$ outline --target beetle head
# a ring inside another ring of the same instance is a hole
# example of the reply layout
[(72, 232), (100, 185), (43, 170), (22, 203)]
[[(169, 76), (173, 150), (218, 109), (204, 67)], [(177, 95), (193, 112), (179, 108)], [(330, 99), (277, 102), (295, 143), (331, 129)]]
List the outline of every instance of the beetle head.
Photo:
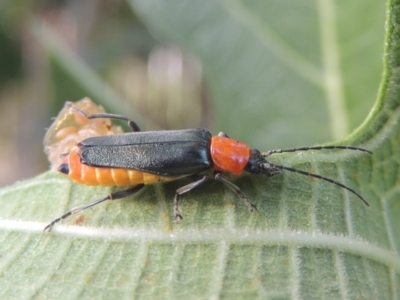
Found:
[(266, 160), (260, 152), (260, 151), (256, 149), (252, 149), (250, 153), (250, 156), (247, 164), (245, 168), (245, 171), (255, 174), (263, 174), (268, 176), (272, 176), (280, 174), (282, 171), (281, 169), (270, 163)]

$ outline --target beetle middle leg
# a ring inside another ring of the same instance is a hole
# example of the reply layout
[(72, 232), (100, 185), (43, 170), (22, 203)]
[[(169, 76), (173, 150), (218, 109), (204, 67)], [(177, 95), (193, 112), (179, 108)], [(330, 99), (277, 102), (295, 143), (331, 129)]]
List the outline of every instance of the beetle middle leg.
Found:
[(73, 105), (74, 104), (70, 102), (66, 102), (65, 106), (67, 106), (84, 117), (88, 119), (105, 118), (112, 119), (116, 119), (124, 121), (126, 121), (133, 132), (136, 132), (141, 131), (140, 127), (132, 120), (126, 117), (119, 115), (106, 113), (88, 114), (87, 114), (83, 111), (77, 107)]
[[(208, 175), (204, 175), (198, 180), (182, 187), (178, 189), (177, 190), (174, 199), (174, 219), (177, 220), (183, 219), (182, 215), (180, 214), (179, 207), (179, 201), (180, 195), (181, 195), (190, 191), (204, 183), (209, 180), (209, 176)], [(194, 178), (198, 178), (196, 175)]]
[(241, 190), (240, 188), (228, 180), (222, 177), (222, 174), (219, 172), (215, 172), (215, 176), (214, 174), (215, 179), (221, 182), (231, 189), (232, 190), (244, 201), (248, 208), (251, 213), (254, 210), (258, 210), (257, 207), (257, 205), (251, 202), (247, 197)]

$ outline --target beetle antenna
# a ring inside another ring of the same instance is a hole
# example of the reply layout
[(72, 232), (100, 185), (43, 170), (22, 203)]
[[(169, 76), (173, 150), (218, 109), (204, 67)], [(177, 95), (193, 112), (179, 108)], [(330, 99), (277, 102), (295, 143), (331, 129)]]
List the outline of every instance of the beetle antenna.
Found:
[(305, 147), (293, 148), (283, 149), (271, 150), (261, 154), (264, 158), (276, 153), (293, 152), (302, 151), (315, 150), (334, 149), (346, 149), (360, 151), (372, 154), (373, 152), (366, 149), (357, 147), (349, 146), (335, 146), (331, 145), (333, 146), (321, 146)]
[[(266, 164), (262, 164), (263, 168), (264, 169), (275, 168), (301, 174), (307, 176), (318, 178), (334, 184), (349, 191), (354, 194), (359, 198), (368, 206), (369, 206), (369, 204), (359, 193), (343, 184), (339, 182), (326, 177), (324, 177), (320, 175), (311, 173), (293, 168), (279, 165), (277, 165), (273, 164), (269, 162)], [(368, 150), (365, 151), (369, 152)], [(358, 150), (360, 149), (355, 149)]]

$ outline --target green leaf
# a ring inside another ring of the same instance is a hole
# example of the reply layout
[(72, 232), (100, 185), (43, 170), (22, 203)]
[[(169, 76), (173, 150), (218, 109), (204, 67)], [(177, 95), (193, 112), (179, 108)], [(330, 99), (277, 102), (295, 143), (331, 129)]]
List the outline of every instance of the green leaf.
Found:
[[(41, 231), (48, 222), (70, 208), (106, 196), (110, 189), (76, 185), (63, 175), (49, 172), (0, 191), (0, 264), (1, 268), (0, 299), (56, 298), (207, 298), (221, 298), (386, 299), (399, 297), (400, 275), (399, 169), (400, 129), (398, 123), (400, 112), (399, 68), (400, 60), (400, 0), (391, 0), (388, 6), (384, 74), (377, 101), (365, 123), (339, 144), (359, 145), (375, 152), (372, 156), (352, 151), (303, 152), (271, 157), (274, 162), (319, 174), (340, 181), (361, 193), (371, 204), (367, 207), (352, 194), (326, 182), (297, 174), (288, 173), (270, 178), (246, 175), (232, 179), (260, 209), (251, 214), (236, 195), (216, 182), (211, 182), (182, 197), (180, 210), (185, 219), (178, 224), (172, 221), (173, 198), (176, 189), (188, 183), (186, 179), (147, 187), (134, 197), (101, 205), (69, 218), (56, 225), (50, 234)], [(359, 123), (375, 95), (380, 71), (376, 66), (379, 59), (370, 55), (383, 43), (372, 32), (383, 27), (383, 19), (375, 29), (374, 19), (384, 6), (376, 1), (337, 1), (320, 0), (317, 6), (305, 1), (137, 1), (131, 3), (147, 25), (162, 39), (179, 43), (196, 54), (203, 64), (210, 93), (215, 100), (216, 128), (262, 149), (278, 141), (282, 146), (325, 141), (344, 136)], [(348, 123), (343, 129), (340, 122)]]
[(293, 147), (343, 138), (362, 122), (375, 99), (382, 70), (381, 61), (385, 3), (370, 0), (364, 1), (341, 1), (321, 0), (316, 2), (304, 1), (257, 1), (225, 0), (187, 1), (131, 0), (132, 5), (160, 38), (168, 41), (172, 40), (196, 55), (203, 62), (206, 84), (214, 100), (212, 111), (214, 118), (213, 129), (217, 132), (222, 130), (259, 148)]

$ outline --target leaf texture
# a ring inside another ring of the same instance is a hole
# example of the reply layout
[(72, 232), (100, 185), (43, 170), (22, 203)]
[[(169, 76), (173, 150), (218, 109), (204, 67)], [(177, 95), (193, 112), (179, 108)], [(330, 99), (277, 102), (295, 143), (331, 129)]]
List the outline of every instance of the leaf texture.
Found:
[[(181, 211), (185, 219), (178, 224), (172, 220), (173, 197), (176, 189), (188, 183), (187, 179), (148, 187), (133, 197), (93, 208), (57, 224), (51, 234), (41, 232), (46, 224), (69, 208), (100, 198), (111, 191), (105, 188), (75, 185), (62, 175), (51, 172), (0, 190), (0, 297), (6, 299), (40, 299), (44, 298), (79, 299), (99, 298), (204, 299), (217, 298), (242, 299), (398, 299), (400, 294), (400, 207), (399, 202), (400, 98), (398, 65), (400, 60), (400, 0), (390, 0), (388, 6), (384, 73), (377, 101), (365, 122), (341, 143), (361, 146), (375, 152), (371, 155), (348, 151), (306, 152), (272, 156), (273, 162), (305, 170), (338, 180), (360, 192), (371, 203), (368, 208), (352, 194), (331, 184), (297, 174), (287, 173), (270, 178), (247, 175), (232, 179), (258, 207), (259, 212), (249, 213), (237, 195), (215, 182), (211, 182), (182, 197)], [(132, 0), (131, 4), (154, 33), (165, 40), (179, 43), (196, 54), (203, 63), (218, 117), (215, 127), (221, 124), (256, 147), (266, 146), (265, 136), (280, 142), (282, 146), (333, 139), (344, 136), (362, 119), (361, 106), (370, 105), (376, 93), (377, 81), (367, 75), (369, 69), (379, 78), (380, 72), (373, 60), (364, 62), (370, 50), (368, 34), (375, 29), (372, 22), (362, 27), (355, 16), (355, 4), (342, 1), (295, 2), (291, 1), (148, 1)], [(338, 130), (334, 115), (348, 121), (346, 127)], [(374, 1), (362, 1), (363, 5), (372, 11), (378, 7)], [(324, 10), (334, 4), (336, 15), (326, 16)], [(338, 89), (327, 79), (331, 75), (341, 82)], [(354, 72), (358, 59), (366, 65)], [(320, 20), (332, 17), (337, 32), (332, 34), (332, 20)], [(251, 116), (243, 123), (238, 123), (247, 113)], [(268, 121), (260, 124), (259, 114)], [(340, 108), (331, 108), (338, 99)], [(330, 56), (335, 66), (328, 66)], [(276, 122), (274, 129), (266, 126)], [(355, 17), (345, 19), (347, 13)]]

